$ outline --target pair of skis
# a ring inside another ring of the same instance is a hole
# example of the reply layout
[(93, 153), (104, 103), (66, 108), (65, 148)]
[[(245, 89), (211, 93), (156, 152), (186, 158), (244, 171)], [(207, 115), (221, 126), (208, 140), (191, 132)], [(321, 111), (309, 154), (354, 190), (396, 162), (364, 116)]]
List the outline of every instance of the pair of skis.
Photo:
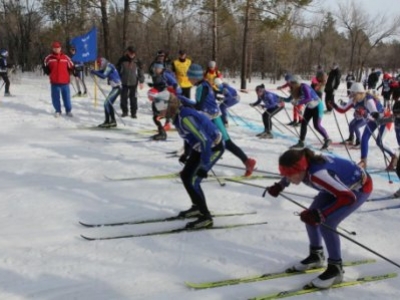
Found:
[[(195, 289), (204, 289), (220, 287), (245, 283), (249, 283), (269, 280), (300, 275), (322, 272), (325, 268), (316, 268), (300, 272), (295, 272), (287, 270), (282, 272), (270, 273), (256, 275), (236, 278), (217, 281), (199, 283), (185, 282), (188, 287)], [(314, 287), (309, 284), (305, 285), (305, 286), (291, 290), (282, 291), (250, 298), (249, 300), (256, 300), (277, 299), (301, 295), (321, 291), (322, 289)], [(338, 288), (357, 285), (375, 281), (397, 277), (397, 273), (387, 273), (387, 274), (368, 276), (361, 277), (354, 280), (345, 281), (341, 283), (333, 285), (331, 288)], [(357, 260), (345, 262), (343, 263), (343, 267), (352, 267), (377, 262), (372, 259), (367, 259), (365, 260)]]
[[(231, 229), (241, 227), (260, 225), (268, 224), (266, 222), (255, 222), (251, 223), (237, 223), (225, 225), (218, 225), (210, 227), (198, 228), (194, 229), (183, 227), (181, 227), (174, 229), (157, 231), (140, 234), (117, 235), (105, 236), (93, 237), (85, 235), (80, 236), (86, 240), (92, 241), (99, 240), (110, 240), (128, 238), (151, 236), (173, 234), (188, 231), (192, 232), (193, 231), (211, 230), (224, 229)], [(183, 218), (179, 216), (172, 216), (174, 217), (158, 218), (150, 219), (134, 221), (129, 221), (106, 223), (93, 223), (79, 222), (80, 225), (90, 228), (101, 227), (108, 227), (130, 225), (134, 225), (154, 223), (158, 223), (174, 221), (179, 220), (185, 220), (188, 218)], [(252, 215), (257, 213), (255, 212), (238, 212), (236, 213), (216, 213), (212, 215), (215, 218), (220, 217), (239, 216)]]

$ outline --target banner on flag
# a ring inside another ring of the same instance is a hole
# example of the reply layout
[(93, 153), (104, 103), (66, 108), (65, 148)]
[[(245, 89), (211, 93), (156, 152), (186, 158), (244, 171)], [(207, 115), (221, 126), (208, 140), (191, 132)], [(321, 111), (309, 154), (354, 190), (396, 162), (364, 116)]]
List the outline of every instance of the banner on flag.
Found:
[(71, 58), (75, 61), (88, 62), (97, 60), (97, 28), (95, 27), (86, 34), (73, 38), (70, 43), (71, 45), (75, 46), (76, 51), (74, 56)]

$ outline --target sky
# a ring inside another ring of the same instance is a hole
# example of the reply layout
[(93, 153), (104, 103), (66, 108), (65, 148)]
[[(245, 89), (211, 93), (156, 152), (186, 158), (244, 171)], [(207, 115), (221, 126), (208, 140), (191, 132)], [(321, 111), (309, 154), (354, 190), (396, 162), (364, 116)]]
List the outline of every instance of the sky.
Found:
[[(178, 173), (182, 168), (177, 158), (167, 158), (167, 152), (181, 149), (182, 141), (174, 130), (169, 132), (167, 141), (149, 141), (149, 136), (155, 133), (150, 102), (147, 98), (147, 88), (138, 91), (139, 109), (137, 119), (124, 118), (124, 123), (118, 118), (118, 129), (96, 130), (96, 126), (104, 121), (103, 98), (95, 98), (93, 81), (86, 77), (89, 97), (73, 98), (73, 117), (55, 118), (50, 98), (50, 86), (47, 76), (27, 72), (11, 76), (11, 92), (15, 97), (3, 97), (4, 88), (0, 93), (0, 114), (2, 122), (0, 129), (0, 299), (11, 300), (151, 300), (181, 299), (196, 300), (238, 300), (300, 287), (312, 280), (318, 273), (197, 291), (186, 287), (184, 281), (203, 282), (282, 271), (308, 256), (309, 245), (304, 225), (296, 214), (303, 209), (284, 198), (261, 197), (265, 186), (273, 185), (276, 179), (253, 179), (247, 182), (261, 187), (255, 187), (229, 182), (223, 187), (210, 177), (202, 183), (209, 209), (216, 213), (257, 212), (251, 215), (213, 218), (215, 225), (261, 222), (268, 224), (239, 228), (90, 242), (81, 238), (81, 234), (94, 237), (127, 234), (137, 234), (183, 227), (187, 221), (93, 228), (84, 228), (77, 222), (121, 222), (173, 216), (190, 207), (191, 202), (178, 178), (116, 181), (110, 179)], [(235, 143), (257, 161), (257, 169), (276, 173), (278, 157), (298, 140), (296, 133), (285, 127), (293, 113), (291, 103), (286, 106), (288, 114), (282, 111), (274, 119), (273, 140), (258, 139), (255, 135), (263, 130), (260, 112), (248, 105), (256, 100), (255, 86), (262, 83), (275, 92), (276, 86), (253, 77), (248, 93), (240, 93), (241, 101), (232, 108), (228, 131)], [(367, 202), (341, 224), (341, 228), (357, 232), (351, 238), (400, 264), (399, 210), (387, 207), (399, 207), (399, 199)], [(323, 300), (361, 299), (366, 300), (387, 300), (400, 299), (400, 277), (357, 286), (319, 292), (292, 299)], [(342, 256), (345, 261), (375, 259), (376, 263), (346, 268), (344, 280), (352, 280), (362, 276), (399, 272), (398, 268), (352, 242), (342, 239)], [(335, 115), (345, 139), (348, 135), (346, 117), (351, 119), (354, 112), (350, 111), (345, 115), (337, 114), (324, 115), (322, 122), (334, 142), (331, 154), (359, 160), (359, 149), (349, 149), (350, 155), (339, 143), (341, 139)], [(375, 184), (372, 197), (391, 195), (400, 187), (400, 183), (395, 173), (378, 172), (371, 175)], [(287, 196), (307, 207), (317, 192), (302, 184), (286, 188)], [(370, 141), (369, 169), (382, 170), (385, 166), (382, 152)], [(245, 171), (218, 165), (212, 169), (219, 176), (240, 176)], [(227, 151), (220, 162), (240, 168), (244, 164)], [(316, 151), (322, 145), (310, 129), (305, 142)], [(393, 129), (385, 140), (392, 148), (398, 148)], [(337, 98), (346, 98), (346, 86), (342, 82), (336, 94)], [(225, 81), (238, 89), (241, 80), (225, 77)], [(99, 80), (104, 90), (111, 90), (104, 81)], [(114, 107), (121, 113), (118, 100)]]
[[(354, 0), (358, 3), (361, 3), (364, 10), (370, 14), (370, 16), (375, 16), (378, 12), (379, 14), (386, 13), (389, 18), (389, 16), (400, 16), (400, 2), (397, 0)], [(338, 3), (350, 3), (350, 0), (319, 0), (324, 7), (329, 8), (333, 10), (336, 10), (338, 6)]]

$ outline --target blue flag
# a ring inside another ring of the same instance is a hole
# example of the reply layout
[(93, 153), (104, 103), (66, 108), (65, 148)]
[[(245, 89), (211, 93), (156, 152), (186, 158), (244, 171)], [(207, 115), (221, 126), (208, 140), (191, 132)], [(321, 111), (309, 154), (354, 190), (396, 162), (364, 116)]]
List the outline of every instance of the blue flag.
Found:
[(76, 37), (71, 40), (71, 45), (75, 46), (76, 52), (72, 59), (74, 61), (88, 62), (97, 60), (97, 30), (95, 26), (93, 29), (86, 34)]

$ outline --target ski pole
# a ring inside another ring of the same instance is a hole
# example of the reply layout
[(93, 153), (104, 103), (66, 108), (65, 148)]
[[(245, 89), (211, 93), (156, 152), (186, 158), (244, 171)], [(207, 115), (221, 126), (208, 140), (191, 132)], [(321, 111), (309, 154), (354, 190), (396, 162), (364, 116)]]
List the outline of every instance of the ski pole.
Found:
[(355, 161), (352, 158), (352, 157), (349, 150), (346, 142), (345, 141), (339, 125), (335, 111), (335, 109), (332, 110), (335, 121), (339, 132), (343, 143), (344, 143), (346, 150), (346, 151), (348, 154), (351, 161)]
[[(253, 107), (255, 110), (259, 112), (262, 117), (263, 115), (264, 111), (263, 113), (259, 108), (255, 107)], [(268, 114), (270, 118), (273, 118), (275, 114), (272, 114), (267, 111), (264, 112)], [(283, 132), (278, 126), (274, 125), (274, 126), (277, 130), (283, 134)]]
[[(379, 144), (374, 132), (368, 127), (368, 123), (366, 126), (366, 129), (368, 129), (371, 135), (375, 141), (381, 151), (383, 155), (387, 173), (388, 179), (389, 184), (392, 184), (393, 182), (391, 179), (391, 178), (388, 167), (388, 163), (389, 159), (387, 157), (385, 151), (384, 153), (383, 137), (383, 133), (382, 136), (379, 132), (379, 127), (377, 124), (378, 132), (378, 136), (380, 136), (381, 137), (380, 142)], [(385, 124), (384, 126), (386, 126)]]
[(225, 186), (226, 184), (226, 183), (221, 181), (220, 179), (216, 174), (213, 169), (209, 170), (211, 171), (213, 175), (216, 179), (221, 187)]
[[(264, 194), (263, 192), (262, 196), (265, 197), (265, 195), (268, 190), (263, 186), (238, 180), (227, 178), (224, 180), (237, 183), (250, 186), (264, 189)], [(279, 195), (284, 197), (284, 198), (301, 207), (305, 209), (307, 209), (308, 208), (299, 203), (294, 200), (290, 199), (289, 197), (284, 195), (281, 192)], [(350, 231), (340, 227), (337, 228), (339, 228), (345, 232), (351, 235), (356, 235), (356, 232), (354, 231)], [(304, 195), (301, 196), (304, 197)]]
[[(328, 225), (321, 223), (320, 225), (325, 228), (333, 232), (350, 241), (361, 247), (366, 250), (374, 254), (392, 264), (399, 268), (400, 268), (400, 265), (388, 258), (377, 252), (366, 246), (347, 236), (339, 232), (333, 228)], [(280, 196), (294, 203), (297, 203), (289, 197), (281, 193), (280, 192)]]
[(94, 76), (91, 72), (90, 74), (94, 84), (97, 86), (105, 98), (105, 102), (106, 101), (113, 107), (114, 111), (114, 112), (118, 117), (124, 126), (126, 126), (126, 125), (122, 118), (119, 114), (114, 108), (113, 103), (110, 102), (105, 92), (100, 85), (99, 83), (98, 85), (94, 79)]

